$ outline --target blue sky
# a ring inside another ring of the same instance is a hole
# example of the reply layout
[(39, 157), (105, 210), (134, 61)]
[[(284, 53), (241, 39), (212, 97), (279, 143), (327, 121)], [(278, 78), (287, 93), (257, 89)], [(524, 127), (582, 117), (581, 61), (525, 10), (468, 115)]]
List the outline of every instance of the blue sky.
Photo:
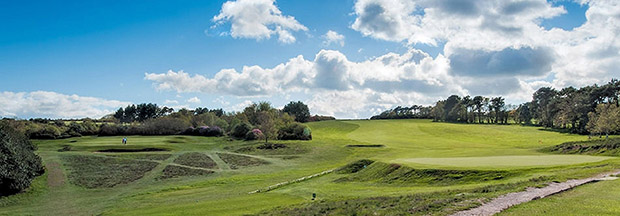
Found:
[[(309, 104), (313, 113), (332, 115), (342, 118), (365, 118), (378, 111), (398, 105), (431, 104), (438, 99), (453, 94), (502, 95), (515, 104), (528, 100), (533, 89), (543, 86), (561, 87), (605, 82), (618, 74), (610, 69), (619, 65), (617, 60), (592, 61), (591, 56), (572, 54), (574, 50), (611, 50), (603, 55), (618, 56), (618, 42), (612, 39), (613, 31), (600, 31), (602, 27), (615, 28), (618, 24), (604, 17), (620, 19), (618, 5), (613, 2), (531, 1), (527, 3), (508, 1), (461, 1), (461, 5), (448, 1), (385, 0), (304, 1), (239, 0), (226, 1), (65, 1), (61, 3), (45, 1), (12, 1), (0, 3), (0, 29), (4, 29), (0, 37), (0, 116), (15, 117), (98, 117), (128, 103), (152, 102), (173, 107), (204, 107), (237, 110), (251, 101), (269, 100), (276, 106), (282, 106), (291, 100), (300, 100)], [(565, 62), (589, 62), (590, 67), (573, 67)], [(480, 63), (456, 68), (462, 60)], [(295, 42), (281, 38), (280, 30), (291, 36)], [(489, 66), (489, 58), (499, 62), (503, 67)], [(257, 32), (257, 27), (264, 26), (271, 33)], [(330, 42), (326, 34), (329, 30), (336, 36)], [(590, 8), (593, 15), (590, 21), (585, 14)], [(223, 8), (225, 3), (235, 7), (229, 11)], [(234, 31), (233, 26), (245, 23), (249, 23)], [(497, 8), (506, 9), (504, 13), (493, 13)], [(285, 69), (276, 69), (281, 63)], [(253, 17), (251, 13), (264, 14)]]

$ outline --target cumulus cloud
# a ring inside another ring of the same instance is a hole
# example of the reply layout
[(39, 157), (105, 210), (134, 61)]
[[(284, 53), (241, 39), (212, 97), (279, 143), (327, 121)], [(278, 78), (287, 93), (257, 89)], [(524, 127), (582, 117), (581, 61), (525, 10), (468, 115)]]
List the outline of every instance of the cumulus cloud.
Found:
[[(145, 73), (145, 79), (152, 81), (155, 89), (189, 92), (215, 93), (242, 97), (267, 97), (282, 96), (288, 100), (289, 94), (303, 95), (312, 112), (346, 118), (362, 118), (397, 105), (430, 104), (451, 94), (469, 95), (502, 96), (511, 99), (508, 103), (518, 103), (529, 100), (536, 89), (545, 86), (560, 88), (571, 85), (580, 86), (606, 82), (615, 76), (620, 65), (620, 40), (615, 39), (620, 31), (620, 5), (614, 1), (581, 1), (589, 7), (584, 24), (571, 30), (565, 30), (557, 28), (546, 29), (540, 26), (541, 21), (567, 13), (565, 9), (543, 0), (509, 0), (503, 1), (449, 0), (357, 0), (354, 7), (355, 20), (351, 27), (366, 36), (386, 41), (404, 42), (408, 50), (401, 53), (389, 53), (362, 61), (351, 61), (345, 54), (335, 50), (322, 50), (309, 58), (300, 55), (271, 68), (256, 66), (244, 66), (241, 70), (224, 69), (211, 76), (169, 71), (165, 73)], [(435, 57), (412, 47), (420, 43), (434, 45), (444, 44), (443, 51)], [(322, 37), (327, 44), (338, 43), (333, 36), (329, 32)], [(287, 28), (278, 29), (277, 25), (271, 25), (270, 35)], [(247, 101), (232, 106), (239, 110), (251, 102)]]
[(82, 117), (99, 118), (115, 111), (120, 107), (126, 106), (131, 103), (114, 100), (109, 100), (93, 97), (87, 97), (75, 95), (67, 95), (54, 92), (45, 91), (23, 92), (12, 92), (6, 91), (0, 93), (0, 116), (9, 117), (38, 117), (61, 118), (84, 118)]
[(441, 41), (448, 41), (448, 45), (464, 48), (477, 48), (484, 47), (495, 50), (502, 49), (506, 47), (526, 44), (533, 39), (525, 37), (524, 32), (542, 31), (538, 24), (540, 20), (554, 17), (567, 12), (561, 7), (555, 7), (544, 0), (484, 1), (472, 0), (357, 0), (354, 7), (356, 18), (351, 27), (366, 36), (391, 41), (405, 41), (410, 44), (422, 43), (436, 45)]
[(199, 103), (202, 101), (197, 97), (193, 97), (189, 99), (186, 101), (189, 103)]
[(299, 23), (293, 16), (284, 16), (275, 4), (275, 0), (237, 0), (235, 1), (228, 1), (223, 4), (220, 13), (213, 18), (213, 21), (220, 25), (226, 22), (231, 22), (230, 35), (234, 38), (248, 38), (260, 40), (263, 39), (268, 39), (273, 35), (278, 35), (278, 40), (282, 43), (290, 44), (295, 42), (296, 38), (292, 35), (291, 31), (308, 31), (307, 27)]
[(344, 46), (344, 42), (345, 36), (338, 33), (334, 31), (330, 30), (327, 33), (322, 36), (324, 38), (323, 45), (328, 46), (332, 44), (339, 44), (341, 47)]
[(489, 51), (461, 49), (455, 50), (450, 57), (450, 64), (453, 73), (459, 75), (480, 77), (497, 76), (542, 76), (551, 71), (551, 66), (554, 61), (553, 51), (545, 48), (533, 48), (525, 47), (519, 49), (507, 48), (500, 51)]
[(178, 104), (180, 103), (176, 100), (166, 100), (165, 99), (164, 104)]
[[(348, 114), (334, 109), (353, 110), (379, 110), (401, 102), (408, 103), (418, 102), (431, 103), (430, 99), (435, 100), (449, 93), (463, 93), (467, 92), (449, 72), (449, 60), (440, 54), (436, 59), (419, 50), (413, 49), (403, 54), (389, 53), (379, 57), (359, 62), (348, 60), (343, 53), (333, 50), (321, 50), (314, 56), (314, 60), (307, 60), (300, 56), (291, 59), (287, 62), (271, 68), (264, 68), (257, 66), (245, 66), (242, 71), (238, 72), (233, 69), (224, 69), (217, 73), (211, 79), (201, 75), (190, 75), (184, 72), (170, 72), (159, 74), (146, 74), (145, 79), (153, 81), (156, 88), (186, 92), (218, 93), (238, 96), (242, 97), (269, 96), (277, 95), (283, 92), (289, 93), (294, 92), (309, 95), (312, 99), (309, 103), (315, 107), (315, 112), (322, 114), (331, 114), (336, 113), (342, 117), (364, 117), (353, 111)], [(328, 103), (333, 103), (323, 108), (318, 108)], [(349, 104), (348, 99), (357, 101)], [(183, 77), (193, 77), (187, 80)], [(176, 82), (181, 79), (185, 82)], [(397, 99), (398, 97), (410, 99)]]

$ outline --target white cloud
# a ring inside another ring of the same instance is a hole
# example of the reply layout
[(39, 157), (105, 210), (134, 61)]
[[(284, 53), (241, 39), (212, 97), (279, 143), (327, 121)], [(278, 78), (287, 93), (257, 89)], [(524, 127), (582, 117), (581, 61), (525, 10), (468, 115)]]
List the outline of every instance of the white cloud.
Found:
[(253, 102), (250, 100), (246, 100), (242, 102), (232, 106), (232, 111), (243, 111), (244, 108), (252, 104)]
[[(581, 86), (607, 82), (615, 76), (620, 65), (620, 40), (615, 39), (620, 31), (620, 5), (614, 1), (582, 1), (590, 6), (586, 14), (587, 21), (582, 25), (571, 30), (547, 29), (540, 26), (541, 21), (567, 12), (561, 7), (557, 7), (543, 0), (512, 1), (440, 0), (360, 0), (355, 3), (355, 20), (351, 27), (366, 36), (378, 39), (406, 43), (408, 51), (401, 53), (389, 53), (363, 61), (352, 61), (343, 53), (333, 50), (321, 50), (310, 60), (300, 55), (272, 68), (264, 68), (260, 66), (244, 66), (242, 70), (224, 69), (210, 77), (188, 74), (182, 71), (157, 74), (145, 74), (145, 79), (152, 81), (157, 89), (184, 92), (216, 93), (241, 97), (280, 97), (289, 100), (289, 95), (301, 95), (314, 113), (332, 115), (342, 118), (363, 118), (393, 106), (418, 104), (429, 105), (452, 94), (467, 95), (503, 96), (509, 99), (507, 103), (518, 103), (529, 100), (536, 89), (545, 86), (560, 88), (571, 85)], [(444, 44), (444, 51), (435, 57), (411, 47), (419, 43), (434, 45)], [(336, 36), (330, 39), (329, 32), (323, 36), (326, 44), (339, 43)], [(233, 107), (239, 111), (252, 102), (247, 100)], [(269, 31), (276, 35), (279, 30), (276, 26)], [(278, 34), (285, 39), (287, 34)]]
[(0, 93), (0, 116), (9, 117), (26, 117), (24, 118), (35, 117), (64, 118), (81, 118), (86, 117), (95, 118), (99, 118), (107, 114), (111, 114), (120, 107), (123, 107), (131, 103), (114, 100), (109, 100), (92, 97), (87, 97), (75, 95), (67, 95), (54, 92), (45, 91), (23, 92), (12, 92), (6, 91)]
[(199, 103), (202, 101), (197, 97), (193, 97), (189, 99), (186, 101), (189, 103)]
[(341, 47), (344, 46), (344, 42), (345, 36), (338, 33), (334, 31), (330, 30), (327, 33), (322, 36), (324, 39), (323, 44), (324, 46), (328, 46), (332, 44), (337, 44), (341, 46)]
[(178, 104), (180, 103), (176, 100), (166, 100), (165, 99), (164, 104)]
[(282, 15), (282, 13), (275, 4), (275, 0), (238, 0), (236, 1), (228, 1), (223, 4), (220, 13), (213, 18), (213, 21), (219, 24), (229, 21), (231, 25), (230, 35), (234, 38), (250, 38), (259, 40), (268, 39), (273, 35), (277, 33), (279, 42), (288, 44), (296, 42), (296, 38), (292, 35), (291, 31), (308, 31), (307, 27), (299, 23), (294, 17)]

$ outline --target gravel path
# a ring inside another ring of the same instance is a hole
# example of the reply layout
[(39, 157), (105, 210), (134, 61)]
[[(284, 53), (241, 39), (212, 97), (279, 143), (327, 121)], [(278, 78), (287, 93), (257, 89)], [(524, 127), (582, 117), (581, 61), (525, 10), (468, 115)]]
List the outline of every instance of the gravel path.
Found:
[(482, 205), (482, 206), (453, 214), (453, 216), (484, 216), (496, 214), (512, 206), (559, 193), (568, 190), (577, 186), (592, 182), (617, 179), (617, 177), (612, 177), (610, 176), (620, 174), (620, 171), (616, 171), (612, 173), (604, 173), (592, 178), (570, 180), (560, 183), (551, 183), (547, 186), (542, 188), (529, 188), (525, 191), (506, 194), (496, 198), (489, 202)]

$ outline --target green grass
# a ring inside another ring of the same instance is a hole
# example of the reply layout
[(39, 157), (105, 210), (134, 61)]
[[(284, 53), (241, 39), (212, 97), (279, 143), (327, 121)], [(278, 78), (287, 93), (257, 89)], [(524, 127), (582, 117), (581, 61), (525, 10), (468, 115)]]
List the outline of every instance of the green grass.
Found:
[[(355, 212), (362, 214), (371, 213), (397, 215), (413, 209), (420, 213), (442, 214), (471, 205), (470, 199), (484, 199), (552, 181), (588, 177), (598, 173), (620, 168), (620, 160), (615, 157), (549, 154), (540, 150), (566, 142), (587, 140), (587, 136), (572, 135), (513, 125), (477, 125), (436, 123), (426, 120), (385, 120), (328, 121), (308, 123), (313, 132), (313, 141), (272, 141), (287, 148), (259, 149), (261, 141), (228, 140), (224, 137), (172, 136), (130, 136), (127, 145), (120, 144), (122, 137), (83, 137), (59, 140), (33, 140), (38, 147), (38, 153), (46, 164), (60, 164), (60, 170), (53, 176), (48, 173), (35, 179), (32, 189), (14, 196), (0, 198), (0, 215), (206, 215), (289, 214), (291, 209), (306, 209), (304, 213), (310, 214), (327, 210), (333, 214)], [(292, 184), (264, 193), (248, 194), (248, 192), (345, 166), (361, 159), (369, 159), (383, 165), (401, 164), (401, 168), (380, 176), (379, 170), (371, 171), (359, 164), (347, 171), (340, 171)], [(195, 152), (209, 157), (215, 165), (212, 170), (201, 168), (192, 169), (180, 163)], [(104, 149), (140, 149), (159, 148), (169, 150), (165, 152), (113, 153), (98, 153)], [(95, 179), (102, 179), (100, 184), (114, 187), (82, 187)], [(582, 187), (586, 189), (604, 183), (598, 190), (605, 190), (610, 184), (603, 182)], [(461, 193), (468, 193), (463, 200), (445, 201)], [(383, 145), (383, 147), (345, 147), (348, 145)], [(121, 171), (136, 166), (139, 174)], [(348, 204), (359, 206), (360, 211), (352, 211)], [(310, 200), (312, 193), (318, 194), (318, 201)], [(66, 145), (71, 145), (69, 151), (59, 152)], [(153, 165), (142, 170), (142, 162)], [(592, 196), (593, 203), (602, 200)], [(612, 199), (608, 205), (620, 203)], [(436, 204), (449, 207), (440, 209)], [(64, 184), (51, 184), (63, 180)], [(500, 173), (502, 178), (493, 179)]]
[(196, 152), (191, 152), (189, 153), (185, 153), (178, 156), (174, 161), (174, 163), (189, 166), (203, 168), (207, 168), (212, 169), (217, 167), (217, 165), (215, 161), (208, 156), (204, 154)]
[(177, 166), (173, 165), (167, 165), (162, 172), (162, 176), (159, 178), (164, 179), (166, 179), (179, 177), (188, 176), (195, 176), (208, 175), (214, 173), (214, 171), (209, 170), (195, 169), (184, 167)]

